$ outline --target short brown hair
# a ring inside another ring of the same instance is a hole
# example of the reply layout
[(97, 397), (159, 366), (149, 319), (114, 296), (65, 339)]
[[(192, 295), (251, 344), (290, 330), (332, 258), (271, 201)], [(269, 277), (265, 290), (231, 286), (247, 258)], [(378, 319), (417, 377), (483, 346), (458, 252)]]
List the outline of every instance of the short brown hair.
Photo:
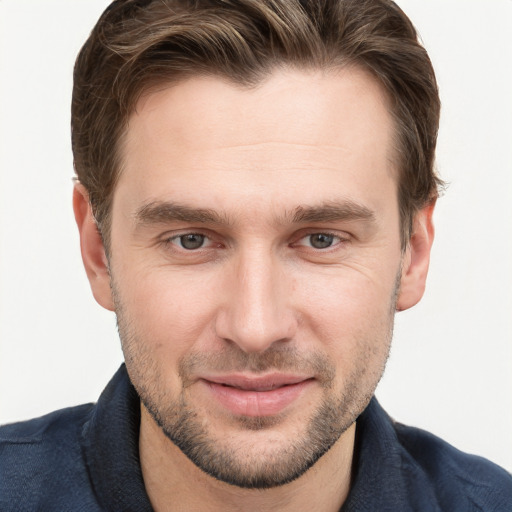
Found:
[(434, 171), (434, 157), (439, 120), (440, 104), (434, 71), (426, 51), (420, 43), (412, 23), (394, 2), (387, 0), (116, 0), (105, 10), (79, 54), (75, 65), (72, 107), (72, 144), (77, 177), (86, 189), (107, 250), (109, 246), (111, 202), (120, 168), (120, 142), (130, 116), (140, 95), (154, 85), (182, 80), (192, 75), (217, 75), (246, 86), (258, 83), (277, 66), (284, 65), (307, 68), (326, 68), (356, 65), (371, 72), (388, 93), (396, 126), (396, 147), (398, 154), (398, 190), (402, 244), (404, 249), (410, 236), (414, 214), (435, 198), (442, 183)]

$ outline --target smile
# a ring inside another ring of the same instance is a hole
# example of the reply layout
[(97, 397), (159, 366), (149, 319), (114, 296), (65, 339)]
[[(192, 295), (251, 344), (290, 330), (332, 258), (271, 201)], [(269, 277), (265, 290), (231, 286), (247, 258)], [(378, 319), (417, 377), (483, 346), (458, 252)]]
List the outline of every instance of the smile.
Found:
[(223, 407), (236, 415), (253, 417), (277, 415), (299, 398), (307, 388), (313, 384), (314, 379), (310, 377), (275, 374), (261, 377), (249, 377), (241, 375), (235, 375), (205, 378), (201, 379), (214, 399)]

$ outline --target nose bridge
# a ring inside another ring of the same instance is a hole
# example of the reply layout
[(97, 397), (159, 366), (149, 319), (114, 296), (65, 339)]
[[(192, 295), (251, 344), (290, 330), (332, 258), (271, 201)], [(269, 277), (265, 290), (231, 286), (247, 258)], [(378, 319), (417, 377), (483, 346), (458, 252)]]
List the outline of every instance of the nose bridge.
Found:
[(227, 301), (219, 319), (217, 333), (221, 337), (236, 343), (243, 350), (247, 352), (262, 352), (275, 342), (288, 340), (294, 335), (295, 321), (287, 297), (289, 298), (287, 278), (279, 258), (266, 247), (253, 248), (250, 250), (243, 251), (237, 259), (234, 272), (228, 285), (229, 291)]

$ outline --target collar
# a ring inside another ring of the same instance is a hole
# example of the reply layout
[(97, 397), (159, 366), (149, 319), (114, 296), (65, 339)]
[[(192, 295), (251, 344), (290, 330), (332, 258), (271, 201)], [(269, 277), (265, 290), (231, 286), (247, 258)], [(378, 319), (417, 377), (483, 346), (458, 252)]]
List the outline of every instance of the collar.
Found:
[(399, 432), (400, 428), (405, 433), (406, 427), (394, 422), (380, 405), (374, 396), (357, 421), (353, 472), (351, 490), (341, 510), (343, 512), (366, 512), (371, 511), (394, 512), (420, 510), (424, 512), (439, 512), (440, 510), (430, 482), (419, 464), (403, 445)]
[(104, 510), (130, 512), (153, 512), (145, 489), (140, 464), (138, 443), (140, 424), (140, 405), (139, 398), (129, 379), (124, 363), (106, 387), (94, 408), (91, 418), (84, 426), (82, 433), (82, 446), (89, 474), (97, 500)]

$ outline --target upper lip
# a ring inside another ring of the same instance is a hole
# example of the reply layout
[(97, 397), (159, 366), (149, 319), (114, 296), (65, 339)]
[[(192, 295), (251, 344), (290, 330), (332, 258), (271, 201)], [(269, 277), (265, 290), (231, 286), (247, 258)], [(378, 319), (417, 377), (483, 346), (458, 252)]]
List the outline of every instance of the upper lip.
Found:
[(273, 374), (259, 375), (235, 374), (224, 375), (202, 376), (203, 380), (213, 383), (232, 387), (246, 391), (268, 391), (282, 387), (299, 383), (311, 379), (311, 376), (297, 375), (278, 373), (271, 373)]

